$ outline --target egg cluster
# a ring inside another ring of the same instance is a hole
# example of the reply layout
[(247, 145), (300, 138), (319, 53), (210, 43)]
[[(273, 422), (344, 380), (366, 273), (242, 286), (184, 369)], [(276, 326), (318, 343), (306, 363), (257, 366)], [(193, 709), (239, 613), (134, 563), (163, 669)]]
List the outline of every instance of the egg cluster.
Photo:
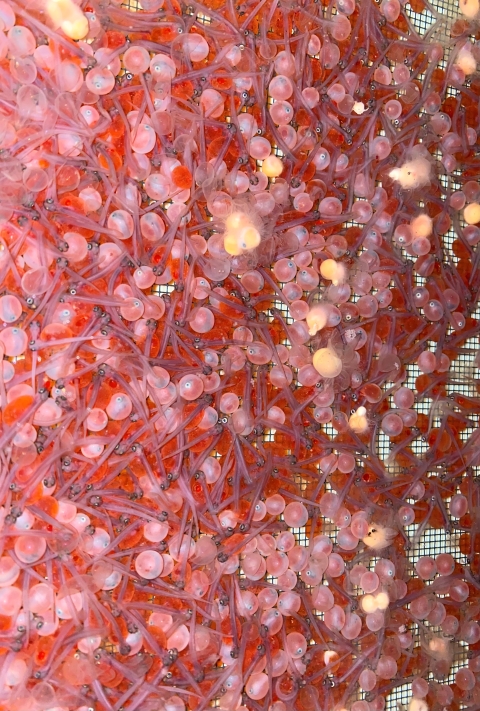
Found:
[(262, 0), (250, 2), (141, 0), (132, 7), (115, 0), (0, 0), (0, 711), (391, 711), (455, 711), (480, 708), (480, 544), (478, 303), (480, 294), (479, 1), (463, 0), (445, 15), (427, 0)]

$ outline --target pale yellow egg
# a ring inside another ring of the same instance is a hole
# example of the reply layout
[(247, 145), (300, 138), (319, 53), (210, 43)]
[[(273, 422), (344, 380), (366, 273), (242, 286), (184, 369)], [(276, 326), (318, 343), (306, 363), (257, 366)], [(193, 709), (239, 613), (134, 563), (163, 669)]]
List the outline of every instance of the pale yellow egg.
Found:
[(375, 599), (372, 595), (368, 594), (363, 597), (361, 601), (361, 606), (365, 613), (369, 614), (374, 613), (377, 609), (377, 605)]
[(84, 16), (73, 21), (65, 21), (61, 23), (61, 28), (68, 37), (74, 40), (79, 40), (83, 38), (87, 35), (89, 27), (87, 18)]
[(248, 250), (256, 248), (260, 243), (261, 239), (260, 234), (256, 228), (252, 226), (249, 226), (242, 230), (240, 236), (239, 241), (242, 248)]
[(389, 598), (387, 593), (385, 592), (381, 592), (376, 595), (375, 599), (377, 607), (377, 609), (384, 610), (386, 610), (389, 604)]
[(75, 40), (83, 39), (88, 33), (89, 27), (88, 20), (79, 7), (71, 0), (50, 0), (45, 7), (52, 22), (56, 27), (60, 27), (67, 36)]
[(224, 248), (226, 252), (232, 256), (237, 256), (241, 254), (242, 250), (235, 235), (228, 233), (226, 233), (224, 237)]
[(313, 357), (313, 366), (322, 377), (329, 378), (334, 378), (341, 374), (342, 366), (342, 361), (330, 347), (318, 349)]
[(314, 336), (315, 334), (326, 326), (328, 318), (328, 311), (325, 307), (321, 305), (316, 306), (312, 307), (306, 317), (306, 322), (309, 329), (309, 335)]
[(359, 407), (356, 412), (352, 413), (349, 419), (349, 426), (354, 432), (361, 433), (368, 431), (368, 423), (366, 409), (365, 407)]
[(464, 212), (464, 218), (467, 224), (471, 225), (476, 224), (480, 221), (480, 204), (476, 203), (471, 203), (465, 207)]
[(479, 0), (460, 0), (459, 4), (459, 8), (463, 15), (468, 19), (473, 19), (478, 14), (480, 9), (480, 5)]
[(264, 160), (260, 170), (268, 177), (271, 178), (275, 178), (281, 175), (284, 167), (281, 159), (276, 156), (272, 154)]
[(337, 262), (332, 259), (328, 259), (323, 261), (320, 266), (320, 270), (321, 276), (325, 279), (332, 281), (336, 277), (337, 273)]
[(471, 52), (464, 48), (465, 49), (461, 49), (455, 61), (455, 65), (459, 67), (464, 73), (464, 74), (468, 76), (476, 71), (476, 62)]
[(413, 219), (410, 226), (414, 237), (428, 237), (432, 232), (432, 227), (433, 223), (431, 218), (425, 214), (421, 214)]
[(230, 232), (234, 232), (241, 229), (250, 223), (247, 216), (245, 213), (237, 211), (228, 216), (225, 222), (226, 229)]

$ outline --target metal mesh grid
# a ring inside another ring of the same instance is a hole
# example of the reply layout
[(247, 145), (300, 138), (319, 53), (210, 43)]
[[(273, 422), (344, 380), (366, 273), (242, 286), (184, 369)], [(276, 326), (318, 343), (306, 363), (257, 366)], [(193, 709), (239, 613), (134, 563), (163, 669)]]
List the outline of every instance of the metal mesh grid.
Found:
[[(444, 28), (458, 17), (458, 9), (454, 2), (445, 2), (437, 0), (431, 0), (423, 12), (419, 13), (414, 11), (409, 2), (406, 6), (406, 10), (413, 26), (420, 36), (424, 36), (432, 27), (437, 19), (441, 20)], [(438, 14), (438, 18), (434, 16)], [(438, 31), (441, 32), (441, 27)]]
[[(423, 556), (434, 557), (441, 553), (450, 553), (458, 563), (465, 564), (467, 559), (459, 551), (459, 534), (455, 532), (449, 533), (445, 530), (426, 527), (417, 540), (417, 524), (405, 528), (405, 533), (415, 544), (407, 553), (407, 572), (414, 575), (416, 562)], [(438, 41), (446, 40), (448, 29), (458, 16), (457, 4), (449, 0), (430, 0), (422, 13), (415, 12), (409, 3), (405, 8), (415, 31), (422, 37), (429, 33), (437, 22), (432, 38)], [(473, 336), (464, 346), (456, 361), (451, 363), (451, 371), (455, 375), (447, 385), (447, 394), (454, 392), (467, 396), (478, 396), (473, 377), (477, 372), (474, 363), (475, 354), (480, 350), (480, 336)], [(396, 711), (401, 704), (408, 704), (411, 697), (411, 683), (398, 685), (386, 696), (386, 711)], [(448, 678), (444, 679), (444, 683), (453, 683), (456, 671), (466, 664), (468, 645), (459, 643)], [(385, 462), (390, 454), (390, 439), (379, 431), (377, 439), (377, 455)], [(452, 244), (456, 236), (452, 227), (442, 240), (442, 250), (454, 264), (459, 260), (452, 252)], [(328, 519), (320, 516), (322, 532), (335, 542), (339, 529)], [(415, 389), (415, 380), (421, 374), (415, 363), (407, 366), (406, 386)], [(273, 305), (280, 311), (287, 324), (295, 322), (287, 306), (282, 301), (276, 300)], [(433, 404), (433, 399), (426, 397), (414, 405), (417, 411), (429, 415)], [(299, 545), (308, 546), (307, 528), (291, 529)], [(423, 455), (430, 446), (418, 437), (411, 445), (416, 455)], [(153, 286), (152, 292), (159, 294), (167, 294), (175, 290), (172, 284)], [(419, 625), (413, 623), (410, 630), (414, 636), (416, 646), (421, 645)], [(136, 0), (128, 0), (124, 6), (132, 10), (140, 10), (141, 4)], [(274, 429), (266, 430), (263, 436), (265, 442), (273, 441), (275, 433)], [(328, 424), (321, 427), (324, 434), (333, 437), (336, 431)], [(208, 25), (211, 21), (207, 15), (197, 14), (197, 20)], [(305, 480), (298, 476), (296, 482), (303, 491), (306, 487)], [(480, 416), (469, 414), (476, 427), (480, 424)], [(465, 439), (474, 431), (474, 426), (464, 431), (461, 436)], [(450, 50), (449, 45), (445, 43), (444, 67)], [(373, 557), (366, 566), (373, 569), (378, 559)], [(478, 305), (471, 317), (480, 318), (480, 306)], [(417, 275), (416, 282), (419, 286), (425, 284), (425, 279)], [(456, 89), (448, 86), (447, 95), (456, 95)], [(359, 690), (357, 699), (363, 699), (369, 695)], [(274, 152), (281, 157), (282, 152), (277, 146), (273, 146)], [(353, 226), (358, 224), (349, 220), (343, 227)], [(460, 184), (452, 182), (453, 189), (460, 189)], [(212, 707), (220, 706), (220, 700), (215, 700)], [(275, 578), (267, 576), (268, 582), (275, 583)], [(327, 482), (323, 490), (330, 490)], [(429, 342), (430, 349), (437, 345)], [(324, 613), (316, 612), (321, 619)], [(426, 680), (434, 678), (431, 673)], [(269, 96), (266, 102), (273, 103)], [(290, 345), (288, 341), (283, 341), (286, 346)], [(256, 161), (260, 167), (262, 161)], [(294, 378), (294, 384), (299, 384)]]

